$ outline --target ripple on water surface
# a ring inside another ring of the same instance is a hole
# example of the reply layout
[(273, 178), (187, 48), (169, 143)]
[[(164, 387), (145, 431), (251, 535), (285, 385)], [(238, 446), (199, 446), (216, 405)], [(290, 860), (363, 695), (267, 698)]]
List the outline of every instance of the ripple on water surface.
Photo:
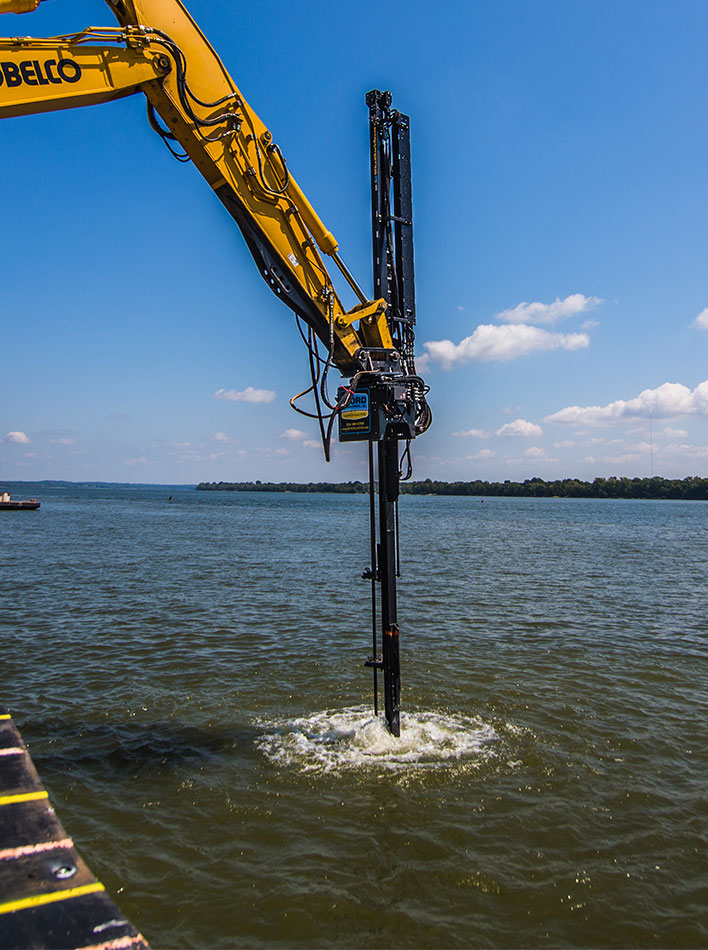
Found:
[(372, 716), (370, 707), (361, 705), (337, 711), (330, 710), (318, 712), (303, 718), (262, 720), (258, 722), (265, 734), (255, 743), (271, 762), (284, 767), (293, 767), (310, 772), (334, 772), (365, 767), (390, 770), (417, 769), (434, 770), (462, 762), (476, 767), (492, 755), (493, 744), (498, 738), (494, 728), (478, 719), (457, 715), (452, 716), (433, 711), (401, 713), (401, 737), (392, 737), (382, 718)]
[[(3, 648), (0, 701), (12, 709), (65, 825), (124, 911), (158, 947), (481, 946), (707, 947), (706, 905), (708, 676), (704, 582), (708, 524), (703, 503), (639, 502), (404, 496), (401, 526), (405, 571), (400, 583), (405, 695), (402, 738), (394, 740), (362, 701), (371, 688), (360, 666), (368, 635), (368, 600), (347, 584), (368, 560), (366, 497), (199, 492), (185, 489), (21, 487), (16, 493), (42, 495), (38, 518), (1, 519), (3, 596), (0, 625)], [(333, 648), (321, 650), (325, 630)]]

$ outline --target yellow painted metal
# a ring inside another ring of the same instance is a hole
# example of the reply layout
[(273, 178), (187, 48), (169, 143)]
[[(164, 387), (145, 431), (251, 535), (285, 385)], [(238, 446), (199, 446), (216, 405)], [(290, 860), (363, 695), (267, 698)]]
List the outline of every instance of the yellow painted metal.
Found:
[(338, 248), (338, 243), (333, 234), (328, 231), (295, 180), (290, 175), (287, 193), (298, 209), (321, 251), (329, 255), (337, 254)]
[[(110, 45), (134, 42), (124, 30), (88, 30), (81, 34), (47, 40), (24, 37), (0, 40), (0, 119), (105, 102), (135, 93), (146, 83), (163, 74), (159, 52), (138, 46)], [(100, 46), (83, 45), (92, 40), (103, 42)]]
[[(393, 348), (383, 300), (347, 310), (336, 292), (320, 253), (335, 255), (339, 247), (290, 173), (270, 132), (244, 98), (218, 56), (180, 0), (107, 0), (123, 30), (89, 28), (81, 34), (40, 40), (27, 38), (0, 39), (0, 118), (103, 102), (142, 90), (157, 113), (223, 203), (232, 202), (278, 257), (279, 269), (319, 313), (316, 332), (328, 344), (330, 318), (334, 322), (335, 362), (344, 373), (356, 369), (356, 353), (362, 346)], [(0, 8), (20, 6), (35, 0), (0, 0)], [(184, 78), (194, 95), (185, 108)], [(322, 141), (322, 155), (327, 155), (327, 141)]]
[(379, 317), (385, 313), (386, 306), (384, 300), (380, 300), (360, 305), (354, 308), (350, 312), (340, 314), (337, 319), (337, 325), (341, 328), (351, 326), (355, 321), (360, 320), (365, 321), (362, 324), (370, 325), (376, 323)]
[(9, 13), (21, 14), (35, 11), (43, 0), (0, 0), (0, 14)]
[(46, 790), (42, 790), (3, 796), (0, 796), (0, 806), (4, 806), (30, 802), (49, 798)]
[(377, 307), (376, 311), (366, 320), (361, 322), (360, 327), (360, 333), (366, 346), (373, 348), (379, 348), (381, 347), (392, 348), (393, 344), (391, 338), (389, 326), (385, 310), (385, 305), (384, 301), (377, 302), (384, 305), (383, 308)]
[(47, 893), (39, 894), (0, 904), (0, 915), (17, 912), (17, 911), (75, 898), (91, 894), (105, 891), (104, 885), (98, 882), (92, 883), (73, 888), (59, 890)]

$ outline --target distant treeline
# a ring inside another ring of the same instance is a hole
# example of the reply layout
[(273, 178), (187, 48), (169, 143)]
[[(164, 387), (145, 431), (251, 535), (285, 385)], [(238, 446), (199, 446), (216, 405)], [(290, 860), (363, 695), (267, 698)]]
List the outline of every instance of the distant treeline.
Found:
[[(402, 482), (402, 493), (425, 495), (450, 495), (528, 497), (553, 497), (631, 499), (708, 500), (708, 479), (695, 476), (683, 479), (610, 477), (595, 479), (591, 482), (568, 478), (560, 480), (546, 481), (540, 478), (528, 479), (522, 482), (491, 482), (482, 480), (446, 482), (427, 479), (422, 481)], [(229, 491), (362, 494), (368, 492), (368, 482), (352, 481), (343, 483), (239, 482), (222, 482), (215, 483), (199, 483), (196, 490), (211, 491)]]
[(309, 483), (294, 483), (284, 482), (276, 483), (256, 481), (235, 483), (227, 482), (201, 483), (196, 486), (196, 490), (212, 491), (261, 492), (323, 493), (354, 494), (363, 494), (368, 493), (368, 482), (354, 481), (343, 483), (329, 483), (325, 482)]

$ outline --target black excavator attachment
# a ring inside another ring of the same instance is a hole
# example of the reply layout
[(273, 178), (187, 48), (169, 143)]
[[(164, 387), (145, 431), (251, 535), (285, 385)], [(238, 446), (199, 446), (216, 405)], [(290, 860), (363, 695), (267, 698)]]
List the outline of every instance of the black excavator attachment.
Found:
[[(368, 93), (370, 139), (374, 299), (384, 298), (394, 349), (359, 351), (361, 370), (339, 393), (339, 441), (369, 441), (369, 466), (371, 563), (362, 576), (371, 582), (372, 626), (372, 654), (364, 665), (374, 670), (374, 713), (378, 716), (378, 672), (383, 673), (384, 713), (387, 727), (394, 736), (400, 736), (400, 666), (396, 579), (399, 575), (398, 502), (401, 479), (410, 477), (410, 441), (430, 426), (431, 416), (425, 397), (427, 389), (414, 365), (414, 330), (416, 319), (414, 273), (409, 118), (391, 108), (391, 93), (374, 90)], [(378, 506), (375, 490), (378, 482)]]

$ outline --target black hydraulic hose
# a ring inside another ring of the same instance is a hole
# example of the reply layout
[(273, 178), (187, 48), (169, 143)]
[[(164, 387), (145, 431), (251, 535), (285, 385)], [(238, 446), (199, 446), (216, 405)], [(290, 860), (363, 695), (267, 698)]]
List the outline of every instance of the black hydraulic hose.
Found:
[(329, 438), (331, 431), (331, 424), (327, 432), (325, 432), (324, 421), (319, 398), (318, 388), (319, 368), (316, 364), (314, 358), (315, 351), (313, 347), (313, 331), (309, 327), (309, 344), (308, 349), (312, 383), (312, 390), (314, 395), (320, 432), (326, 461), (329, 462), (330, 458), (330, 453)]
[(197, 98), (191, 91), (186, 79), (186, 60), (180, 47), (164, 32), (154, 29), (147, 29), (148, 35), (160, 37), (155, 43), (168, 49), (175, 61), (177, 77), (177, 85), (180, 102), (185, 112), (197, 127), (204, 126), (215, 126), (230, 118), (240, 121), (241, 117), (236, 113), (225, 113), (211, 119), (205, 119), (196, 115), (187, 97), (191, 98), (193, 102), (205, 108), (214, 108), (234, 98), (235, 94), (230, 94), (220, 99), (210, 103), (206, 103)]
[(148, 99), (147, 104), (147, 111), (149, 124), (160, 137), (174, 158), (183, 163), (192, 161), (187, 153), (180, 153), (172, 146), (171, 141), (177, 141), (176, 136), (167, 130), (162, 128), (159, 123), (153, 106)]
[(320, 393), (323, 401), (328, 408), (334, 412), (338, 411), (338, 405), (332, 405), (329, 399), (326, 386), (328, 374), (330, 369), (333, 364), (335, 345), (334, 321), (333, 293), (330, 289), (329, 298), (329, 347), (328, 356), (320, 378)]

